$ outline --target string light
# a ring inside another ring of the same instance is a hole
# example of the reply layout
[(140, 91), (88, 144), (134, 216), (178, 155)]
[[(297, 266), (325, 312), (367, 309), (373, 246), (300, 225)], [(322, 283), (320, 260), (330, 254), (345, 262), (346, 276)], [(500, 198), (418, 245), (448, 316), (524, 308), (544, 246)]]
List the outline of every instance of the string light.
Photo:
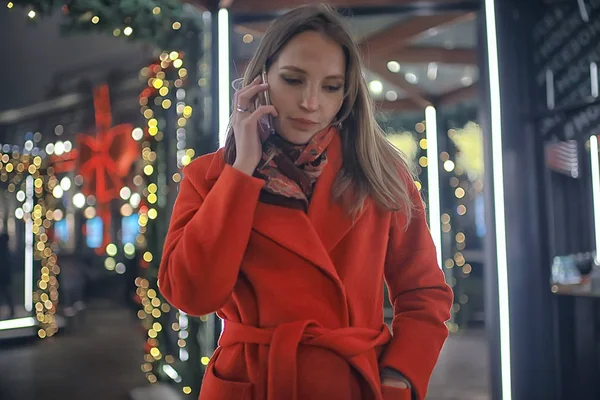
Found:
[[(481, 179), (483, 175), (483, 156), (482, 133), (480, 126), (470, 121), (462, 129), (449, 129), (447, 133), (449, 138), (459, 150), (454, 159), (446, 152), (441, 152), (440, 157), (445, 171), (453, 174), (448, 178), (449, 186), (454, 189), (453, 212), (458, 225), (466, 225), (459, 221), (467, 214), (467, 203), (482, 192), (483, 186)], [(472, 272), (472, 266), (467, 261), (463, 253), (467, 245), (467, 237), (464, 232), (456, 231), (453, 227), (453, 218), (448, 212), (442, 215), (442, 232), (446, 234), (454, 233), (451, 258), (446, 259), (444, 265), (447, 270), (452, 272), (447, 280), (449, 285), (453, 287), (458, 283), (456, 277), (463, 280), (468, 278)], [(452, 319), (447, 323), (451, 332), (456, 332), (460, 329), (455, 315), (462, 309), (460, 305), (468, 303), (468, 295), (460, 294), (458, 289), (455, 289), (458, 303), (454, 303)], [(458, 273), (454, 272), (454, 268), (459, 268)]]
[[(140, 111), (146, 120), (144, 127), (134, 129), (132, 135), (134, 139), (141, 142), (141, 155), (143, 176), (134, 177), (134, 182), (138, 188), (138, 193), (120, 192), (122, 198), (128, 198), (132, 205), (138, 203), (138, 222), (139, 234), (136, 241), (141, 253), (143, 269), (156, 271), (158, 259), (156, 245), (146, 235), (154, 230), (153, 225), (161, 214), (161, 209), (166, 203), (166, 190), (161, 189), (167, 184), (162, 178), (163, 171), (157, 163), (157, 152), (164, 135), (162, 130), (166, 128), (165, 121), (161, 119), (162, 111), (174, 108), (177, 117), (176, 140), (176, 162), (179, 169), (189, 164), (195, 155), (193, 150), (187, 148), (187, 137), (186, 126), (193, 113), (193, 109), (186, 101), (186, 92), (183, 85), (188, 73), (184, 66), (183, 54), (174, 51), (162, 53), (156, 63), (144, 68), (140, 72), (140, 78), (148, 84), (140, 96)], [(162, 300), (155, 284), (145, 277), (139, 277), (136, 281), (136, 293), (143, 308), (137, 313), (147, 333), (146, 344), (146, 354), (141, 368), (150, 383), (157, 382), (157, 375), (166, 375), (178, 383), (183, 379), (171, 365), (175, 360), (175, 354), (163, 354), (160, 343), (161, 333), (166, 329), (170, 329), (177, 334), (178, 354), (179, 360), (185, 362), (189, 360), (188, 341), (188, 316), (180, 311), (176, 313), (177, 323), (167, 326), (161, 322), (162, 315), (171, 311), (170, 306)], [(171, 177), (174, 183), (181, 181), (181, 173), (177, 172)], [(187, 394), (191, 394), (191, 386), (184, 386), (182, 390)], [(172, 28), (179, 29), (180, 25), (177, 21)], [(133, 245), (125, 251), (134, 252)]]
[[(38, 326), (38, 337), (43, 338), (51, 337), (58, 331), (55, 315), (59, 297), (58, 290), (58, 276), (60, 269), (57, 263), (57, 258), (52, 249), (48, 236), (48, 230), (52, 225), (54, 219), (58, 220), (62, 218), (62, 213), (54, 211), (55, 198), (51, 195), (58, 182), (45, 154), (41, 158), (39, 149), (33, 146), (33, 142), (28, 140), (22, 149), (17, 147), (5, 145), (1, 146), (0, 166), (2, 181), (9, 182), (8, 191), (14, 193), (19, 205), (15, 210), (15, 217), (25, 221), (25, 258), (24, 262), (25, 272), (25, 309), (35, 313), (35, 320)], [(34, 283), (34, 269), (39, 269), (39, 279)]]

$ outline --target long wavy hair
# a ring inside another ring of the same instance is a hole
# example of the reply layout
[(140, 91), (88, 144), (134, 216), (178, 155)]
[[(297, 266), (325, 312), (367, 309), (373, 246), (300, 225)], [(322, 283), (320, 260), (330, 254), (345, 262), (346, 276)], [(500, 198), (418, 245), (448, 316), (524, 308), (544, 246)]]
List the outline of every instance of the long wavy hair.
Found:
[[(269, 69), (289, 41), (297, 35), (307, 31), (315, 31), (338, 43), (343, 50), (346, 62), (346, 71), (343, 103), (337, 115), (335, 123), (341, 124), (340, 133), (342, 145), (342, 167), (332, 187), (332, 194), (334, 201), (340, 201), (350, 215), (355, 216), (360, 212), (369, 196), (382, 208), (389, 211), (404, 211), (409, 222), (414, 207), (409, 191), (408, 184), (413, 184), (414, 172), (403, 154), (386, 139), (383, 131), (376, 121), (374, 113), (374, 105), (362, 72), (362, 62), (359, 48), (339, 14), (330, 6), (324, 4), (299, 6), (274, 20), (267, 30), (257, 50), (248, 64), (243, 77), (243, 86), (250, 84), (262, 71), (263, 66)], [(232, 165), (236, 156), (235, 139), (230, 125), (225, 146), (225, 162)]]

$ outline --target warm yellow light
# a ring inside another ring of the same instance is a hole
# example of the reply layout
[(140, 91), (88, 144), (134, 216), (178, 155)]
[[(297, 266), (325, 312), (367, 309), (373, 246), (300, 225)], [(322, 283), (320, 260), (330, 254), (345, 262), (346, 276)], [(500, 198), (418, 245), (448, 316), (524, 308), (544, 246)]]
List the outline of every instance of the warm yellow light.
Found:
[(110, 257), (106, 259), (105, 260), (105, 268), (110, 271), (112, 271), (114, 270), (116, 265), (116, 261), (112, 258)]
[(192, 388), (188, 386), (184, 386), (182, 390), (184, 394), (189, 394), (187, 395), (191, 394), (192, 389), (190, 389)]
[(163, 86), (164, 82), (162, 79), (156, 78), (158, 79), (154, 79), (153, 84), (153, 85), (156, 89), (160, 89)]
[(157, 201), (157, 195), (153, 193), (150, 193), (147, 198), (149, 203), (151, 204), (155, 204)]
[(157, 185), (155, 183), (151, 183), (148, 187), (148, 191), (151, 193), (156, 193), (158, 189)]
[(147, 262), (151, 262), (153, 260), (153, 256), (152, 253), (148, 252), (145, 252), (143, 256), (143, 259)]
[(169, 91), (169, 88), (166, 86), (164, 86), (160, 88), (159, 93), (163, 97), (168, 95)]
[(427, 140), (428, 139), (424, 138), (420, 140), (419, 145), (422, 149), (427, 149)]
[(117, 247), (115, 244), (111, 243), (106, 246), (106, 252), (109, 256), (114, 257), (117, 253)]
[(146, 165), (144, 168), (144, 173), (149, 176), (152, 175), (153, 171), (153, 166), (151, 165)]
[(441, 219), (443, 224), (449, 224), (451, 219), (449, 215), (445, 213), (445, 214), (442, 215)]
[(154, 357), (155, 357), (155, 358), (160, 356), (160, 354), (161, 354), (159, 349), (155, 347), (154, 347), (150, 350), (150, 354)]
[(133, 29), (130, 27), (125, 27), (123, 31), (123, 32), (126, 36), (130, 36), (133, 32)]
[(183, 60), (179, 59), (178, 59), (173, 62), (173, 66), (176, 68), (180, 68), (183, 64)]
[(37, 13), (33, 10), (30, 10), (28, 14), (28, 17), (32, 19), (35, 18), (36, 14)]
[(7, 4), (7, 8), (11, 9), (12, 7), (13, 9), (14, 5), (12, 2), (8, 2)]
[(84, 212), (84, 215), (87, 219), (91, 219), (95, 217), (96, 215), (96, 211), (94, 207), (87, 207)]
[(426, 156), (421, 156), (419, 160), (419, 165), (422, 167), (427, 167), (428, 163), (428, 160)]
[(135, 252), (135, 247), (132, 243), (128, 243), (124, 245), (124, 250), (125, 254), (129, 255), (133, 255)]
[(465, 190), (463, 188), (459, 187), (455, 189), (455, 196), (460, 199), (461, 197), (462, 199), (465, 195)]
[(119, 36), (121, 34), (121, 30), (119, 28), (115, 28), (113, 31), (113, 35), (115, 36)]
[(99, 18), (98, 16), (94, 16), (93, 18), (92, 16), (91, 22), (94, 24), (98, 24), (100, 19)]
[(169, 54), (169, 58), (172, 60), (175, 60), (179, 58), (179, 53), (175, 51), (173, 51)]
[(253, 42), (254, 40), (254, 39), (253, 35), (249, 34), (245, 34), (242, 39), (244, 43), (248, 44)]
[(153, 14), (156, 15), (160, 14), (161, 12), (161, 8), (157, 6), (153, 8)]
[(162, 101), (162, 105), (163, 109), (168, 109), (170, 108), (172, 103), (171, 104), (171, 100), (167, 99), (165, 99)]
[(148, 217), (153, 220), (157, 218), (158, 214), (157, 210), (153, 208), (148, 211)]
[(210, 362), (210, 358), (206, 356), (205, 356), (201, 358), (201, 363), (206, 366)]
[(172, 29), (175, 30), (179, 30), (181, 27), (181, 23), (176, 21), (172, 24)]

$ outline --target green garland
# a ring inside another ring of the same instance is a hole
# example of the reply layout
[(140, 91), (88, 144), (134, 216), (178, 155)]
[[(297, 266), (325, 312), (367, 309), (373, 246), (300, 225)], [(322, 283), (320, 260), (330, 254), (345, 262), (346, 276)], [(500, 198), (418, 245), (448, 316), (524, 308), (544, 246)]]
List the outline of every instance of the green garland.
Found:
[(124, 0), (120, 1), (108, 0), (28, 0), (12, 2), (16, 5), (36, 12), (36, 16), (45, 17), (60, 12), (63, 16), (61, 31), (66, 34), (81, 33), (102, 33), (125, 37), (130, 40), (140, 40), (148, 42), (161, 48), (178, 48), (183, 46), (187, 35), (190, 31), (197, 32), (200, 28), (200, 13), (191, 6), (182, 4), (179, 0)]

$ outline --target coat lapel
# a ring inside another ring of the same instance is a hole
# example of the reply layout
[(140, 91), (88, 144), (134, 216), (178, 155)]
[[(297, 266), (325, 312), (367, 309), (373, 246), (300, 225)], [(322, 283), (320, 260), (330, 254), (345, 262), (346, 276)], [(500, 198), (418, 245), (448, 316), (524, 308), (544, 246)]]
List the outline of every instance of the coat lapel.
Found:
[(337, 202), (332, 201), (331, 191), (336, 178), (342, 166), (342, 154), (341, 141), (338, 133), (330, 144), (327, 150), (328, 162), (321, 176), (318, 178), (308, 212), (308, 216), (327, 252), (330, 252), (350, 230), (355, 223), (361, 218), (368, 203), (356, 217), (354, 222), (343, 206)]
[(255, 231), (299, 256), (307, 260), (322, 270), (328, 276), (336, 282), (340, 283), (340, 279), (330, 258), (318, 235), (306, 214), (299, 210), (259, 202), (256, 209), (253, 225)]

